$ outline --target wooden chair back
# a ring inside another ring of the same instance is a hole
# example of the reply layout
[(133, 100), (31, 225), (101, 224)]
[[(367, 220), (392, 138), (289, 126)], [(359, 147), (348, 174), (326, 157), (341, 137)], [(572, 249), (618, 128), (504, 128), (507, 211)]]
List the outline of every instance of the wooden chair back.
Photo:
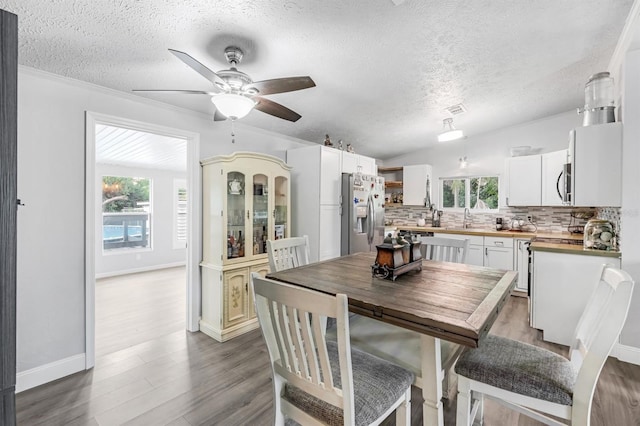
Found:
[(308, 237), (305, 235), (301, 237), (294, 237), (267, 241), (267, 249), (271, 273), (309, 264), (310, 255)]
[(577, 325), (574, 339), (570, 349), (570, 359), (573, 366), (578, 373), (573, 396), (572, 424), (589, 424), (593, 396), (600, 373), (610, 353), (618, 339), (627, 317), (631, 301), (634, 284), (633, 280), (627, 272), (608, 265), (603, 265), (603, 269), (599, 279), (599, 283), (589, 301)]
[(418, 237), (423, 246), (423, 255), (425, 259), (457, 263), (465, 263), (469, 245), (469, 239), (457, 239), (437, 237)]
[[(355, 424), (353, 383), (349, 332), (347, 296), (343, 294), (333, 296), (267, 279), (256, 273), (252, 273), (253, 288), (255, 293), (256, 312), (270, 355), (274, 376), (275, 396), (281, 395), (284, 383), (288, 382), (313, 396), (343, 409), (345, 424)], [(337, 322), (337, 340), (341, 379), (341, 389), (335, 387), (322, 324), (321, 317), (335, 318)], [(276, 424), (281, 424), (282, 409), (286, 412), (296, 409), (282, 399), (275, 397)]]

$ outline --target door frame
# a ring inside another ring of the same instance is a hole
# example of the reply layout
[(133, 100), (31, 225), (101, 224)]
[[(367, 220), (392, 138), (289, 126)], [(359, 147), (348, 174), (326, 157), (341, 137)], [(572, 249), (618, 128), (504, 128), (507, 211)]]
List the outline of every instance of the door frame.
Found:
[(201, 254), (201, 170), (199, 166), (200, 146), (200, 134), (193, 132), (94, 112), (86, 110), (85, 117), (85, 244), (85, 368), (90, 370), (95, 364), (95, 234), (96, 195), (96, 148), (95, 129), (97, 124), (101, 124), (185, 139), (187, 140), (187, 185), (189, 189), (187, 220), (188, 229), (186, 257), (187, 290), (186, 295), (187, 331), (198, 331), (201, 305), (200, 276), (199, 262)]

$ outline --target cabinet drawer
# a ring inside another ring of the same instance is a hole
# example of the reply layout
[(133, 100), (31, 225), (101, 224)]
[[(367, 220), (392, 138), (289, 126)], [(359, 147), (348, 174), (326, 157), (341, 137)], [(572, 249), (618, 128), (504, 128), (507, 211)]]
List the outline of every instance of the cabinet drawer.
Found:
[(484, 237), (484, 243), (485, 247), (494, 247), (513, 248), (513, 238), (497, 237), (490, 237), (486, 236), (488, 237)]
[(434, 233), (434, 236), (442, 238), (458, 239), (459, 240), (469, 239), (469, 245), (475, 245), (484, 246), (484, 237), (475, 235), (456, 234), (444, 233)]

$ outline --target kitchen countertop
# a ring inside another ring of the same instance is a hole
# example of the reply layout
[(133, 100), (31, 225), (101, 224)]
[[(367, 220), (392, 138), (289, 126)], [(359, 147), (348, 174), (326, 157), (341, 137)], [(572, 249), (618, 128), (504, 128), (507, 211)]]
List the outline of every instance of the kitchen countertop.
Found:
[[(429, 232), (447, 234), (458, 234), (482, 236), (514, 238), (523, 238), (528, 239), (536, 237), (579, 240), (583, 240), (583, 235), (566, 232), (539, 232), (517, 231), (510, 230), (498, 231), (494, 229), (478, 228), (440, 227), (403, 225), (394, 225), (400, 230), (415, 232)], [(542, 251), (608, 257), (616, 258), (621, 257), (621, 251), (610, 251), (589, 249), (585, 249), (582, 245), (544, 242), (533, 242), (530, 246), (531, 251)]]

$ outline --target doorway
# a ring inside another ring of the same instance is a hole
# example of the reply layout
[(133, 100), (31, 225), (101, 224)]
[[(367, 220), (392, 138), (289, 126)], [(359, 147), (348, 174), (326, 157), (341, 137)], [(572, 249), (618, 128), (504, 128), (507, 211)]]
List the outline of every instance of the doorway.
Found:
[[(139, 273), (142, 278), (159, 260), (164, 266), (171, 267), (176, 258), (176, 248), (186, 247), (186, 267), (182, 266), (185, 275), (186, 327), (187, 331), (197, 331), (200, 312), (200, 281), (198, 264), (200, 249), (200, 199), (199, 135), (195, 133), (91, 112), (86, 112), (86, 155), (85, 210), (86, 224), (85, 230), (86, 332), (86, 369), (95, 366), (96, 348), (96, 277), (104, 278), (122, 273)], [(181, 205), (187, 209), (179, 216), (177, 203), (174, 214), (168, 214), (166, 205), (154, 214), (153, 199), (144, 200), (144, 191), (134, 194), (118, 194), (116, 189), (121, 185), (138, 186), (153, 188), (154, 180), (166, 188), (159, 193), (165, 198), (176, 192), (173, 202), (180, 203), (180, 191), (188, 188), (186, 200), (182, 198)], [(154, 140), (156, 147), (163, 143), (168, 146), (164, 156), (144, 151), (151, 148), (145, 138)], [(168, 164), (165, 168), (176, 168), (176, 161), (182, 161), (184, 171), (180, 173), (151, 171), (160, 168), (163, 161)], [(128, 141), (119, 148), (106, 149), (112, 154), (105, 154), (104, 142), (105, 132), (108, 136), (108, 142), (115, 146), (120, 138)], [(123, 199), (133, 199), (124, 211), (115, 205)], [(102, 196), (106, 184), (110, 190), (105, 201)], [(109, 206), (109, 213), (103, 214), (103, 201)], [(167, 249), (167, 233), (171, 234), (171, 247)], [(171, 143), (184, 148), (172, 150)], [(163, 232), (161, 239), (156, 229)], [(164, 246), (164, 257), (159, 255)], [(184, 225), (180, 234), (180, 222)], [(165, 158), (178, 154), (176, 158)]]

